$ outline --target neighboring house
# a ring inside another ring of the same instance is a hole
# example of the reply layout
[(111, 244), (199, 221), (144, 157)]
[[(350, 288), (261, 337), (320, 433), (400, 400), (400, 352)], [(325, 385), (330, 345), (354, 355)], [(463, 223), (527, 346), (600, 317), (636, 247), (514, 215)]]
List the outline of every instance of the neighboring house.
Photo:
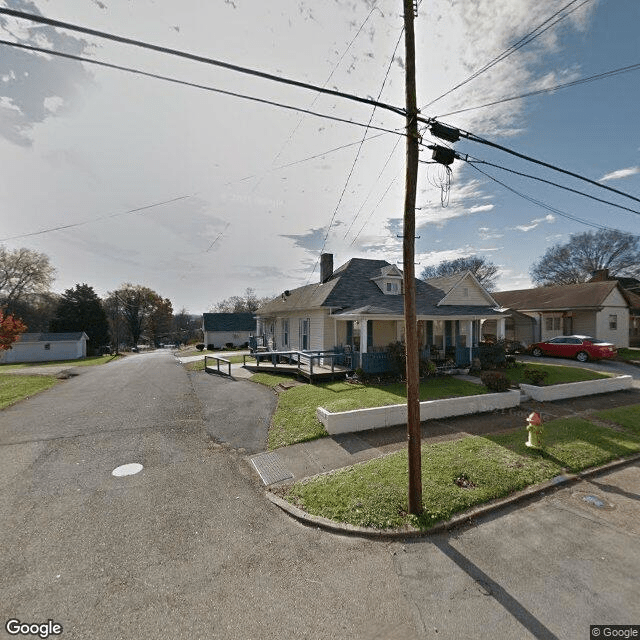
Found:
[(83, 332), (71, 332), (67, 333), (25, 333), (21, 334), (10, 350), (0, 352), (0, 363), (14, 363), (37, 362), (80, 359), (86, 357), (86, 345), (88, 338), (87, 334)]
[(610, 281), (617, 281), (621, 287), (623, 294), (629, 305), (629, 346), (636, 347), (640, 347), (640, 280), (629, 277), (620, 277), (614, 278), (610, 276), (607, 268), (593, 272), (591, 282)]
[(231, 343), (235, 346), (243, 346), (249, 342), (249, 337), (255, 333), (256, 329), (256, 322), (254, 313), (203, 313), (203, 327), (204, 343), (208, 349), (210, 344), (214, 348), (223, 348), (226, 344)]
[(629, 347), (629, 296), (616, 281), (602, 281), (568, 285), (562, 285), (512, 291), (494, 292), (493, 296), (500, 306), (530, 317), (533, 321), (533, 326), (520, 330), (517, 325), (513, 327), (513, 338), (526, 345), (558, 336), (575, 334), (593, 336), (599, 339), (609, 341), (620, 347)]
[[(355, 258), (333, 271), (333, 255), (324, 253), (321, 257), (320, 282), (285, 292), (256, 310), (258, 334), (264, 335), (270, 350), (330, 351), (341, 350), (355, 354), (354, 363), (361, 363), (366, 371), (364, 354), (384, 352), (390, 343), (404, 340), (404, 312), (403, 273), (395, 266), (385, 261)], [(432, 356), (454, 356), (459, 364), (468, 363), (473, 355), (472, 350), (480, 339), (481, 322), (488, 318), (498, 319), (499, 331), (504, 332), (505, 315), (496, 310), (497, 303), (470, 272), (452, 277), (416, 281), (416, 305), (420, 348), (431, 347)]]

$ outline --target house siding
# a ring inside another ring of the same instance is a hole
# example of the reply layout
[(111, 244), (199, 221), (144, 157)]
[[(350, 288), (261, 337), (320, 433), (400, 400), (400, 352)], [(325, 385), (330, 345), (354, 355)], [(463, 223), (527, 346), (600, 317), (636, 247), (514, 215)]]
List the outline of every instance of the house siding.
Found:
[(593, 311), (585, 312), (576, 311), (573, 316), (573, 334), (580, 335), (594, 335), (597, 333), (595, 313)]
[(206, 331), (204, 338), (204, 345), (213, 345), (215, 349), (224, 347), (226, 343), (233, 343), (234, 346), (241, 346), (248, 342), (252, 332), (248, 331)]
[[(442, 305), (458, 305), (485, 306), (491, 302), (483, 291), (476, 283), (473, 279), (467, 276), (450, 291), (445, 298)], [(468, 295), (464, 294), (466, 288)]]
[[(80, 359), (86, 356), (86, 341), (63, 342), (38, 342), (14, 343), (11, 350), (3, 351), (0, 357), (0, 362), (7, 363), (40, 362), (59, 360), (71, 360)], [(45, 344), (49, 344), (50, 348), (45, 350)]]

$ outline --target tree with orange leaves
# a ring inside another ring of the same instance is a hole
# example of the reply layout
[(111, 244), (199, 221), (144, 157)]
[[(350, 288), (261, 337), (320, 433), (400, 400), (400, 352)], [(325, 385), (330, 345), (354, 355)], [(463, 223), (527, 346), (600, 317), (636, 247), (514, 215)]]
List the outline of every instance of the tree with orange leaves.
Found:
[(11, 315), (5, 315), (0, 309), (0, 350), (6, 350), (11, 349), (13, 343), (17, 340), (20, 333), (26, 331), (27, 327), (20, 319), (15, 318)]

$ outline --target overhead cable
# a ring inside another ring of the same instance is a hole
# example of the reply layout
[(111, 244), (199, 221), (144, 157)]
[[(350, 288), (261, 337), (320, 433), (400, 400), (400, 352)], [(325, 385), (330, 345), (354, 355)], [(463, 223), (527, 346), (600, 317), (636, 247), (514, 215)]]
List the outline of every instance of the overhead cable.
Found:
[(509, 186), (481, 169), (474, 163), (469, 165), (473, 167), (472, 168), (516, 195), (538, 206), (567, 219), (595, 228), (603, 230), (611, 230), (620, 231), (617, 229), (596, 223), (594, 223), (572, 215), (565, 212), (544, 202), (523, 193)]
[(422, 110), (427, 108), (444, 97), (471, 81), (497, 64), (547, 31), (575, 11), (591, 0), (584, 0), (576, 7), (565, 13), (552, 22), (551, 21), (580, 0), (572, 0), (556, 12), (519, 40), (472, 74), (467, 78), (433, 100), (424, 106)]
[(486, 161), (477, 159), (470, 156), (466, 157), (458, 157), (472, 165), (482, 164), (493, 167), (520, 176), (535, 180), (591, 199), (629, 212), (640, 215), (640, 211), (626, 207), (610, 201), (599, 198), (587, 193), (562, 185), (558, 183), (529, 174), (521, 172), (496, 164)]
[(514, 96), (506, 97), (487, 103), (457, 110), (435, 116), (437, 118), (444, 117), (500, 104), (533, 96), (556, 91), (562, 89), (612, 77), (624, 73), (640, 70), (640, 63), (634, 64), (587, 77), (545, 88), (528, 92)]
[(206, 85), (190, 82), (167, 76), (143, 71), (135, 68), (127, 67), (58, 51), (4, 40), (0, 39), (0, 45), (4, 45), (83, 62), (147, 77), (181, 85), (204, 90), (228, 96), (299, 112), (326, 119), (362, 127), (399, 135), (405, 135), (397, 130), (393, 130), (325, 114), (278, 102), (220, 89)]
[(283, 77), (223, 61), (171, 48), (153, 44), (65, 22), (52, 19), (39, 15), (0, 7), (0, 14), (9, 15), (13, 17), (101, 38), (116, 42), (133, 46), (202, 63), (253, 76), (279, 83), (320, 92), (329, 95), (378, 107), (405, 116), (405, 110), (395, 106), (374, 101), (370, 99)]
[[(470, 132), (448, 125), (444, 125), (450, 129), (454, 129), (460, 136), (472, 141), (480, 143), (500, 150), (525, 160), (553, 170), (573, 177), (640, 203), (640, 198), (627, 193), (576, 173), (526, 155), (494, 142), (490, 141)], [(418, 120), (429, 125), (438, 124), (445, 124), (432, 118), (424, 118), (418, 115)]]

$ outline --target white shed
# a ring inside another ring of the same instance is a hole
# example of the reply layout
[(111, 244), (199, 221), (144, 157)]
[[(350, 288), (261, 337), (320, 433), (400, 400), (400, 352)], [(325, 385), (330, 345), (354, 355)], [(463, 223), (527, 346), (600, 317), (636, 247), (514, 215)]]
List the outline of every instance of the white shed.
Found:
[(86, 344), (89, 336), (84, 332), (71, 332), (67, 333), (22, 333), (11, 349), (0, 352), (0, 363), (14, 363), (37, 362), (80, 359), (86, 357)]

